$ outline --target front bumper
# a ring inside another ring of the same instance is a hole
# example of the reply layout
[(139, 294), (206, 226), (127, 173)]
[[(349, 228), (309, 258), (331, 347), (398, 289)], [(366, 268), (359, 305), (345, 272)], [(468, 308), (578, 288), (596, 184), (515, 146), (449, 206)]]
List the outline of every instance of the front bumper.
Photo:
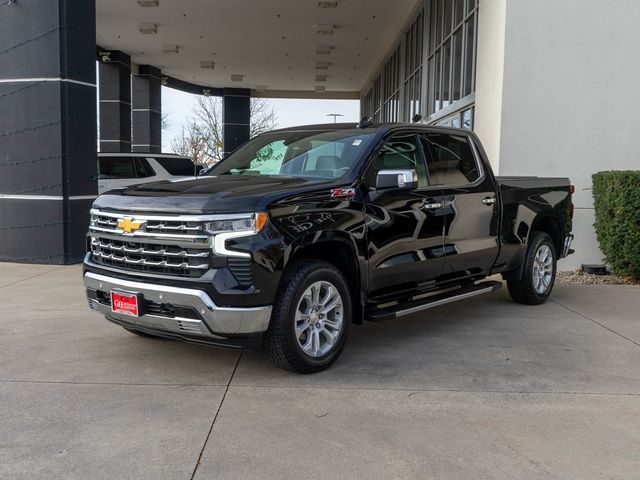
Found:
[[(175, 287), (124, 280), (91, 272), (85, 272), (83, 279), (90, 307), (106, 316), (110, 320), (122, 326), (161, 336), (179, 337), (188, 340), (212, 343), (219, 340), (263, 332), (267, 330), (271, 315), (271, 306), (240, 308), (218, 307), (204, 291), (195, 289)], [(134, 317), (112, 311), (109, 297), (112, 290), (119, 290), (141, 294), (145, 303), (140, 316)]]

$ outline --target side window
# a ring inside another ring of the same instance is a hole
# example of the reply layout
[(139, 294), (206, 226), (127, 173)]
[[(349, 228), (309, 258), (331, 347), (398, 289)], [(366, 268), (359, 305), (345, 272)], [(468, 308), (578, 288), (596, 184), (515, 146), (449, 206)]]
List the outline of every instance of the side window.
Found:
[(480, 176), (480, 172), (467, 137), (447, 134), (426, 134), (421, 136), (424, 149), (427, 154), (431, 181), (431, 185), (457, 185), (471, 183), (477, 180)]
[(135, 162), (137, 178), (145, 178), (150, 177), (155, 175), (155, 173), (151, 167), (146, 159), (142, 158), (135, 158)]
[(424, 160), (418, 142), (417, 134), (412, 133), (402, 133), (392, 135), (382, 147), (367, 173), (367, 180), (369, 184), (375, 184), (375, 178), (380, 170), (397, 169), (412, 169), (416, 170), (418, 177), (418, 183), (421, 188), (428, 186), (429, 183)]
[(107, 179), (121, 179), (136, 178), (136, 170), (134, 164), (133, 158), (127, 157), (99, 157), (99, 172), (100, 178)]

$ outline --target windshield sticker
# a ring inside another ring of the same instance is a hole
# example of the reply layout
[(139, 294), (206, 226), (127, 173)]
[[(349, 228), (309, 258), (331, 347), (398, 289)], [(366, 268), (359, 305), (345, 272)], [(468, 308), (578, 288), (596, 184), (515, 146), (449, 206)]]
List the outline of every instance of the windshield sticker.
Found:
[(362, 139), (357, 138), (359, 139), (354, 139), (354, 141), (352, 143), (353, 146), (358, 146), (362, 144)]

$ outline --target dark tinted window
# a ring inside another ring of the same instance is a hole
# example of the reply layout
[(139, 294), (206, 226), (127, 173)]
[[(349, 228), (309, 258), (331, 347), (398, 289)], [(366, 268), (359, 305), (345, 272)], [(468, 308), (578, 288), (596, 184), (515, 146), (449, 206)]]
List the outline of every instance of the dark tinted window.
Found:
[(190, 159), (181, 157), (153, 157), (170, 175), (179, 176), (194, 176), (194, 164)]
[(109, 179), (145, 178), (155, 175), (154, 171), (145, 159), (133, 157), (119, 157), (99, 157), (99, 170), (100, 178)]
[(478, 179), (480, 175), (471, 147), (466, 137), (448, 134), (427, 134), (422, 136), (423, 147), (427, 154), (430, 176), (430, 184), (435, 185), (453, 185), (471, 183)]
[(374, 161), (367, 175), (368, 184), (374, 185), (377, 173), (381, 170), (414, 169), (418, 175), (418, 182), (420, 187), (424, 187), (428, 185), (428, 179), (424, 159), (420, 150), (417, 136), (413, 133), (399, 133), (391, 136), (383, 146)]
[(136, 171), (133, 158), (127, 157), (99, 157), (99, 174), (101, 178), (115, 179), (130, 178), (136, 178)]
[(154, 171), (146, 159), (137, 157), (139, 158), (135, 158), (136, 171), (138, 178), (150, 177), (155, 175)]

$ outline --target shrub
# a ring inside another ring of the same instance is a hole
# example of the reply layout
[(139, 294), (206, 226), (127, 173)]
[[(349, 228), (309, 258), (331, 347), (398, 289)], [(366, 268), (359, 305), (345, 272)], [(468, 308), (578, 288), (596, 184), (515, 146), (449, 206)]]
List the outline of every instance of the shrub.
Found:
[(629, 275), (640, 279), (640, 171), (606, 171), (593, 174), (593, 192), (595, 212), (595, 228), (599, 244), (607, 262), (616, 274)]

